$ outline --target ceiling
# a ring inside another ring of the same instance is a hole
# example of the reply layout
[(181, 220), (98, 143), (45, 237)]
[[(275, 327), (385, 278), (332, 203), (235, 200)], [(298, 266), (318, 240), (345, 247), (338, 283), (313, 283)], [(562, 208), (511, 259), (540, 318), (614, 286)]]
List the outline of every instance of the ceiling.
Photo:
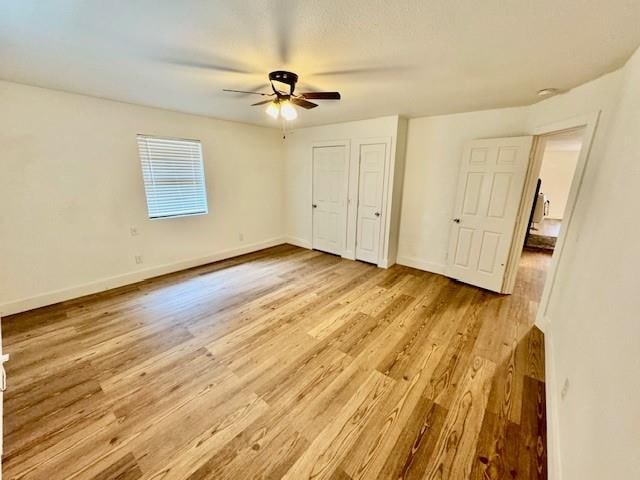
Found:
[(252, 89), (266, 86), (267, 72), (277, 69), (295, 70), (302, 78), (298, 90), (340, 90), (344, 100), (324, 103), (317, 109), (302, 112), (296, 124), (304, 126), (398, 114), (410, 117), (530, 104), (539, 100), (535, 92), (548, 86), (566, 90), (621, 66), (640, 43), (640, 1), (636, 0), (243, 0), (132, 0), (114, 3), (97, 0), (0, 0), (0, 79), (243, 122), (277, 126), (260, 108), (248, 106), (261, 98), (221, 92), (221, 88)]

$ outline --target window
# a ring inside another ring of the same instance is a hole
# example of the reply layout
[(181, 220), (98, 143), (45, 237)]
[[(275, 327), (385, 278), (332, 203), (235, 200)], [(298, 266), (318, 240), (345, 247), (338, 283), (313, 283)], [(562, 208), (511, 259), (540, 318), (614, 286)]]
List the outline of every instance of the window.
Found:
[(206, 214), (208, 213), (201, 144), (200, 141), (154, 137), (142, 135), (137, 135), (138, 149), (142, 167), (149, 217), (153, 219)]

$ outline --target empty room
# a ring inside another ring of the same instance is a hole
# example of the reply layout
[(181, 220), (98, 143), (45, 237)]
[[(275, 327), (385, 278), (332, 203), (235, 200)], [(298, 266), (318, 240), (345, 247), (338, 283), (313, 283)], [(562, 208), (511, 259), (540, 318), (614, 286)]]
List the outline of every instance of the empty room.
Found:
[(18, 480), (321, 480), (632, 480), (640, 478), (640, 301), (636, 281), (640, 265), (640, 3), (636, 0), (343, 0), (132, 0), (124, 3), (89, 0), (0, 0), (0, 478)]

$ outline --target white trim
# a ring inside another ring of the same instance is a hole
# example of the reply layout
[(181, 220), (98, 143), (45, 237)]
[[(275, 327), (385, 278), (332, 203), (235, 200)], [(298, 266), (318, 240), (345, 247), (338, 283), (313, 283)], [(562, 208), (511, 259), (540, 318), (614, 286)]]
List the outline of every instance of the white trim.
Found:
[[(559, 451), (560, 439), (559, 416), (558, 410), (561, 400), (554, 359), (555, 355), (553, 340), (551, 329), (547, 328), (544, 333), (545, 343), (545, 394), (547, 421), (547, 452), (548, 478), (551, 480), (562, 480), (561, 458)], [(545, 326), (549, 323), (545, 320), (539, 322)]]
[(509, 259), (503, 283), (502, 293), (509, 294), (513, 292), (527, 228), (529, 213), (532, 207), (536, 181), (541, 168), (546, 136), (580, 128), (584, 128), (583, 143), (575, 170), (559, 237), (557, 240), (538, 310), (536, 323), (541, 330), (543, 325), (542, 317), (546, 315), (550, 298), (555, 282), (557, 269), (564, 246), (565, 239), (568, 232), (586, 168), (589, 159), (590, 151), (598, 121), (600, 110), (592, 113), (573, 117), (560, 121), (533, 128), (532, 132), (536, 137), (529, 163), (528, 171), (524, 186), (519, 209), (519, 219), (516, 226), (510, 252)]
[[(533, 127), (531, 134), (534, 135), (545, 135), (550, 133), (573, 129), (583, 126), (595, 126), (600, 114), (600, 110), (589, 113), (575, 116), (554, 122)], [(584, 141), (583, 143), (583, 149), (584, 147)]]
[(403, 256), (398, 256), (396, 263), (402, 265), (437, 274), (445, 275), (446, 265), (434, 262), (430, 262), (419, 259), (415, 257)]
[(600, 114), (600, 110), (589, 114), (575, 117), (544, 126), (539, 127), (535, 130), (537, 134), (543, 134), (580, 127), (584, 127), (583, 145), (580, 153), (566, 205), (565, 212), (560, 233), (555, 246), (538, 310), (536, 324), (542, 324), (544, 319), (547, 315), (548, 308), (555, 284), (558, 269), (564, 248), (567, 235), (571, 228), (573, 216), (583, 182)]
[(394, 144), (394, 137), (389, 137), (387, 148), (388, 148), (384, 175), (383, 192), (383, 209), (381, 219), (382, 228), (380, 233), (381, 257), (380, 264), (384, 264), (390, 266), (397, 262), (397, 257), (394, 261), (389, 259), (389, 241), (391, 233), (391, 220), (393, 197), (394, 180), (396, 172), (396, 166), (397, 160), (396, 156), (397, 136)]
[[(384, 260), (377, 263), (376, 266), (380, 268), (386, 269), (390, 268), (393, 264), (391, 264), (386, 260)], [(354, 260), (356, 260), (355, 258)]]
[(551, 326), (549, 320), (545, 317), (541, 317), (543, 318), (538, 318), (535, 323), (535, 326), (541, 330), (542, 332), (546, 334), (551, 331)]
[(106, 278), (96, 281), (64, 289), (57, 290), (31, 297), (0, 304), (0, 315), (5, 316), (37, 308), (123, 286), (131, 284), (154, 277), (187, 269), (249, 253), (282, 244), (287, 243), (284, 237), (275, 238), (236, 248), (226, 250), (202, 257), (157, 266), (146, 269)]
[(296, 246), (307, 249), (312, 249), (312, 242), (309, 241), (301, 238), (289, 236), (288, 236), (284, 238), (284, 242), (288, 244)]

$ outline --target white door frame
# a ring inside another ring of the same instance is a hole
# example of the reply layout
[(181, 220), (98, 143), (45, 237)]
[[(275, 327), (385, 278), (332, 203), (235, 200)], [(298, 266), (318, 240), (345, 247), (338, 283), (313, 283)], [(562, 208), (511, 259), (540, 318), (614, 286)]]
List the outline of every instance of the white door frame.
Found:
[(379, 144), (386, 144), (385, 162), (383, 170), (384, 179), (383, 180), (382, 207), (380, 223), (379, 254), (377, 264), (379, 267), (386, 268), (386, 263), (383, 259), (387, 247), (386, 240), (387, 223), (389, 207), (389, 183), (391, 167), (391, 157), (392, 137), (372, 137), (356, 139), (353, 142), (353, 147), (351, 157), (350, 155), (348, 203), (347, 240), (344, 258), (355, 260), (355, 246), (357, 235), (357, 214), (359, 187), (360, 159), (360, 149), (362, 145)]
[(599, 117), (600, 110), (592, 113), (578, 116), (534, 128), (532, 134), (537, 136), (527, 175), (519, 212), (519, 219), (514, 235), (502, 292), (507, 293), (512, 293), (522, 252), (535, 190), (535, 186), (541, 169), (543, 152), (539, 147), (541, 143), (540, 137), (580, 128), (584, 129), (582, 146), (579, 156), (570, 190), (560, 233), (555, 246), (550, 267), (545, 282), (543, 292), (537, 313), (536, 324), (543, 329), (547, 322), (546, 315), (555, 284), (557, 272), (562, 256), (568, 232), (570, 231), (576, 203), (579, 197)]
[(310, 196), (309, 207), (311, 223), (311, 248), (314, 249), (314, 237), (313, 216), (314, 214), (312, 204), (313, 206), (314, 167), (314, 148), (341, 146), (345, 147), (345, 160), (344, 185), (345, 211), (346, 224), (345, 224), (342, 236), (341, 255), (344, 255), (347, 248), (347, 237), (349, 213), (349, 203), (350, 205), (349, 194), (350, 161), (351, 155), (350, 140), (336, 140), (332, 141), (313, 142), (310, 150), (311, 174), (310, 179), (310, 189), (309, 187)]
[(1, 326), (2, 319), (0, 317), (0, 480), (2, 479), (2, 468), (3, 438), (3, 431), (4, 433), (3, 424), (4, 415), (3, 410), (3, 394), (7, 387), (6, 371), (3, 364), (9, 360), (9, 355), (3, 353), (2, 345), (2, 341)]

